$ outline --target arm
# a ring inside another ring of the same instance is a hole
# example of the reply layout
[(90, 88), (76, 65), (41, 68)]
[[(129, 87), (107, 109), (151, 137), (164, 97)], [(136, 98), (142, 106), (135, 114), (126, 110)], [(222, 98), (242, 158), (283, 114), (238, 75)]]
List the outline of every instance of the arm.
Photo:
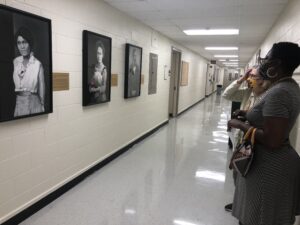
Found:
[(91, 79), (88, 85), (89, 85), (89, 92), (96, 92), (100, 91), (100, 86), (96, 83), (98, 83), (97, 80), (96, 76), (97, 78), (97, 76), (101, 76), (100, 74), (98, 75), (96, 74), (100, 72), (94, 72), (94, 75)]
[(44, 107), (45, 99), (45, 87), (44, 72), (43, 67), (41, 64), (40, 67), (38, 77), (38, 94), (40, 98), (41, 103)]
[[(281, 90), (276, 92), (278, 93), (273, 94), (267, 98), (263, 108), (263, 112), (264, 120), (262, 129), (257, 129), (255, 136), (255, 139), (261, 144), (265, 146), (270, 150), (278, 149), (284, 142), (286, 137), (286, 132), (289, 126), (289, 116), (290, 106), (292, 105), (291, 100), (292, 99), (287, 92)], [(251, 126), (234, 119), (228, 122), (228, 127), (234, 127), (240, 129), (245, 133)]]
[(257, 141), (265, 146), (270, 149), (276, 149), (278, 148), (284, 143), (285, 139), (284, 134), (285, 136), (285, 132), (288, 128), (288, 120), (287, 118), (275, 117), (266, 117), (265, 116), (264, 121), (263, 129), (258, 129), (256, 132), (255, 137)]
[(96, 87), (91, 87), (90, 85), (89, 91), (91, 92), (95, 92), (100, 91), (100, 87), (94, 88)]
[(233, 101), (241, 102), (243, 99), (244, 94), (249, 90), (245, 89), (240, 89), (241, 84), (238, 83), (238, 81), (233, 81), (225, 90), (221, 97), (223, 97), (228, 100)]
[[(288, 129), (288, 119), (286, 118), (274, 117), (265, 117), (264, 120), (263, 128), (261, 129), (257, 129), (255, 135), (255, 140), (269, 149), (276, 149), (280, 147), (284, 142), (285, 141), (285, 137), (284, 137), (286, 129)], [(251, 126), (240, 121), (235, 119), (228, 121), (228, 126), (236, 128), (242, 130), (245, 134), (247, 131)]]
[(102, 73), (102, 81), (99, 88), (100, 89), (100, 93), (105, 93), (106, 89), (107, 74), (107, 72), (106, 68), (105, 68)]
[(233, 82), (226, 88), (222, 96), (226, 99), (232, 101), (242, 102), (244, 95), (249, 91), (248, 88), (240, 88), (242, 83), (247, 80), (252, 70), (248, 70), (244, 76)]

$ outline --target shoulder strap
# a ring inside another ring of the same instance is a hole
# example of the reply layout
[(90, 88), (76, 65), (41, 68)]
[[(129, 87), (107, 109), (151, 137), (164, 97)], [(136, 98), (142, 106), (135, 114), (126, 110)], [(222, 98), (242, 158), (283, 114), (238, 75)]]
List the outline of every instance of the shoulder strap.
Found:
[(255, 127), (250, 127), (247, 131), (243, 138), (245, 140), (247, 140), (252, 133), (252, 132), (254, 128)]
[(251, 142), (253, 146), (255, 143), (255, 134), (257, 130), (257, 128), (254, 128), (251, 135)]

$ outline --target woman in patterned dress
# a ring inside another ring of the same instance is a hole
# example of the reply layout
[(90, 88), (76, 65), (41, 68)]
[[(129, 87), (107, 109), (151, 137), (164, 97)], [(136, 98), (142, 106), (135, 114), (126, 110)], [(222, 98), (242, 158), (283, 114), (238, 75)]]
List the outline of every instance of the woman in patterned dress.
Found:
[(228, 128), (232, 127), (240, 129), (245, 133), (251, 126), (257, 128), (255, 135), (255, 157), (249, 173), (244, 177), (238, 174), (233, 206), (233, 210), (232, 214), (239, 220), (241, 225), (292, 225), (295, 220), (295, 216), (300, 214), (300, 158), (296, 151), (292, 148), (289, 142), (289, 134), (297, 119), (300, 109), (300, 90), (298, 85), (292, 77), (293, 72), (300, 65), (300, 49), (298, 45), (290, 42), (283, 42), (272, 45), (273, 46), (265, 58), (261, 60), (259, 71), (261, 76), (273, 84), (268, 91), (263, 94), (261, 98), (252, 109), (247, 112), (246, 117), (249, 123), (245, 123), (234, 118), (228, 122)]

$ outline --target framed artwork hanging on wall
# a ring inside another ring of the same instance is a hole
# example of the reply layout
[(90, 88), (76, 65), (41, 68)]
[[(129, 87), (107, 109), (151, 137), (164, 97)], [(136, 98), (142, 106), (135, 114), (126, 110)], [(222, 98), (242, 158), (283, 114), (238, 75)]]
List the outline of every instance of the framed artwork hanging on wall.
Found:
[(83, 95), (83, 106), (85, 106), (108, 102), (110, 101), (111, 85), (111, 60), (112, 38), (85, 30), (83, 32)]
[(156, 94), (157, 90), (157, 77), (158, 59), (158, 55), (153, 53), (150, 53), (149, 58), (149, 78), (148, 89), (148, 93), (149, 95), (154, 94)]
[(51, 20), (6, 6), (0, 5), (0, 25), (2, 32), (0, 36), (0, 102), (0, 122), (35, 116), (43, 114), (51, 113), (53, 109), (52, 104), (52, 59)]
[[(182, 61), (182, 68), (181, 75), (180, 86), (186, 86), (188, 85), (189, 69), (189, 63), (184, 61)], [(213, 78), (214, 80), (214, 77)]]
[(141, 84), (141, 80), (142, 60), (142, 48), (134, 45), (128, 44), (126, 44), (125, 59), (125, 80), (124, 97), (126, 98), (130, 98), (140, 96)]

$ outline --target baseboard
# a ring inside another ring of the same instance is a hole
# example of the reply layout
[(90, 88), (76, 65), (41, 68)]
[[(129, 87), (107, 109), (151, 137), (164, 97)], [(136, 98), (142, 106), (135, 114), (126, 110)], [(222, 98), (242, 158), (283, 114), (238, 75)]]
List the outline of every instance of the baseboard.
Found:
[(134, 145), (142, 141), (146, 138), (154, 133), (162, 127), (168, 124), (168, 119), (154, 128), (135, 140), (130, 143), (111, 155), (78, 176), (43, 198), (14, 216), (1, 224), (2, 225), (16, 225), (20, 223), (25, 220), (56, 199), (71, 189), (82, 181), (87, 177), (106, 165), (113, 160), (130, 149)]
[(192, 108), (196, 105), (203, 101), (205, 98), (203, 98), (201, 99), (192, 105), (188, 107), (179, 113), (178, 112), (177, 116), (181, 116), (182, 114), (186, 112)]
[(205, 97), (208, 97), (217, 92), (216, 90), (214, 91), (208, 95), (205, 95)]

